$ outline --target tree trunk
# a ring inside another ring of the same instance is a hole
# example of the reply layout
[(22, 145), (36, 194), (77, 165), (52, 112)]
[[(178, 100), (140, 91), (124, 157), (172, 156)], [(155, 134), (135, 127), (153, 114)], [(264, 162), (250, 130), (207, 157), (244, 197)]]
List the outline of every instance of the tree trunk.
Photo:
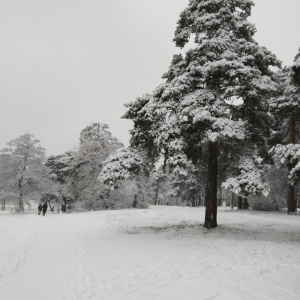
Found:
[(195, 207), (196, 205), (196, 200), (193, 198), (191, 199), (192, 207)]
[(1, 210), (4, 211), (5, 211), (5, 207), (6, 203), (5, 197), (2, 201), (3, 201), (2, 204)]
[(23, 195), (22, 184), (23, 178), (22, 176), (19, 180), (18, 184), (19, 192), (19, 202), (20, 212), (24, 212), (24, 206)]
[(287, 212), (288, 214), (292, 214), (296, 212), (295, 201), (294, 197), (295, 193), (295, 190), (293, 185), (289, 184), (288, 187), (288, 191), (287, 208)]
[(243, 200), (241, 196), (238, 196), (238, 209), (243, 209)]
[(19, 202), (20, 212), (24, 212), (24, 208), (23, 195), (22, 190), (21, 188), (19, 195)]
[(247, 199), (245, 197), (243, 200), (243, 209), (249, 209), (249, 203)]
[(54, 212), (54, 206), (51, 206), (51, 202), (49, 200), (48, 204), (49, 202), (49, 207), (51, 212)]
[(154, 205), (158, 204), (157, 203), (158, 193), (159, 189), (160, 179), (158, 179), (155, 193)]
[(137, 199), (137, 194), (135, 194), (134, 197), (133, 204), (132, 202), (132, 207), (135, 208), (137, 207), (138, 200)]
[[(292, 214), (296, 212), (295, 197), (295, 190), (293, 185), (289, 183), (288, 186), (288, 190), (287, 209), (287, 214)], [(290, 119), (289, 128), (289, 143), (291, 144), (295, 144), (295, 120), (292, 116)]]
[(216, 143), (209, 142), (208, 153), (208, 163), (207, 180), (205, 198), (205, 205), (206, 209), (205, 214), (205, 220), (204, 227), (208, 228), (208, 229), (217, 227), (217, 185), (218, 163), (218, 154), (217, 156), (218, 149)]

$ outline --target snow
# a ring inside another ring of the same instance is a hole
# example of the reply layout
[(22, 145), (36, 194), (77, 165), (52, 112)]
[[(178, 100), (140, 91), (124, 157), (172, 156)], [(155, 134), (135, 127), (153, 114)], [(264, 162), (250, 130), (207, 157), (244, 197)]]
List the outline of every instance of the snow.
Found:
[(112, 187), (116, 185), (117, 181), (127, 179), (134, 173), (138, 172), (143, 164), (145, 164), (145, 160), (143, 158), (138, 152), (133, 149), (119, 148), (115, 153), (110, 155), (104, 163), (104, 166), (99, 176), (99, 181)]
[(262, 159), (254, 154), (253, 157), (242, 157), (238, 166), (239, 172), (237, 176), (229, 178), (224, 182), (222, 183), (222, 187), (227, 190), (228, 190), (237, 195), (243, 196), (254, 195), (258, 195), (263, 194), (266, 198), (269, 194), (270, 190), (269, 184), (264, 181), (263, 176), (263, 166), (261, 165)]
[(0, 214), (0, 297), (5, 300), (96, 299), (144, 299), (252, 299), (299, 299), (300, 257), (300, 215), (290, 216), (278, 213), (264, 213), (248, 211), (233, 211), (227, 208), (220, 208), (218, 214), (219, 227), (213, 230), (203, 228), (204, 208), (152, 206), (145, 210), (126, 210), (63, 214), (48, 213), (45, 217), (34, 214)]
[(290, 181), (291, 184), (296, 184), (299, 182), (300, 162), (300, 145), (298, 144), (294, 144), (282, 145), (278, 144), (270, 150), (269, 153), (274, 155), (275, 160), (275, 164), (278, 168), (279, 162), (283, 165), (285, 164), (289, 165), (289, 173), (288, 177)]

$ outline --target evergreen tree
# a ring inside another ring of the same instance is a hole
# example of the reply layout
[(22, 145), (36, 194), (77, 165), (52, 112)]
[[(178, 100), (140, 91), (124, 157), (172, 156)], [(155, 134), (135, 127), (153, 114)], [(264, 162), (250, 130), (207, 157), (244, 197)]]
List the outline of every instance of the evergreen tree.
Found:
[(68, 180), (68, 178), (72, 176), (73, 169), (72, 166), (72, 161), (74, 158), (74, 152), (72, 151), (68, 151), (60, 155), (52, 156), (48, 157), (47, 160), (46, 164), (51, 170), (51, 174), (55, 174), (57, 181), (61, 184), (66, 184)]
[(97, 194), (99, 189), (98, 182), (98, 177), (103, 167), (104, 161), (113, 153), (118, 149), (123, 146), (115, 137), (114, 138), (109, 130), (108, 124), (94, 123), (82, 130), (80, 136), (80, 144), (78, 149), (76, 152), (72, 161), (72, 166), (74, 170), (73, 175), (73, 183), (72, 185), (75, 198), (79, 200), (85, 200), (94, 198), (99, 196)]
[(172, 197), (180, 197), (181, 201), (185, 201), (190, 202), (192, 206), (196, 206), (200, 205), (201, 194), (203, 190), (203, 183), (205, 182), (203, 179), (203, 167), (200, 165), (196, 165), (189, 161), (184, 154), (180, 156), (177, 154), (176, 156), (172, 154), (169, 160), (170, 184), (171, 190), (168, 194)]
[[(207, 157), (207, 178), (205, 198), (206, 210), (204, 227), (209, 228), (217, 227), (217, 193), (218, 161), (224, 152), (225, 147), (231, 148), (233, 154), (238, 144), (252, 143), (253, 147), (265, 146), (266, 142), (266, 137), (269, 133), (270, 118), (268, 114), (268, 100), (270, 96), (276, 89), (269, 66), (280, 66), (276, 57), (265, 48), (260, 46), (253, 38), (255, 27), (246, 20), (250, 15), (253, 2), (249, 0), (190, 0), (188, 7), (181, 13), (174, 39), (177, 46), (183, 48), (187, 43), (193, 33), (195, 37), (195, 47), (187, 52), (185, 56), (175, 55), (168, 72), (162, 77), (167, 81), (158, 87), (151, 96), (147, 97), (148, 101), (137, 111), (136, 102), (128, 105), (129, 111), (125, 116), (134, 121), (133, 141), (138, 141), (137, 137), (145, 129), (140, 125), (149, 122), (146, 131), (148, 136), (153, 137), (148, 144), (138, 142), (134, 145), (144, 149), (150, 147), (170, 156), (175, 145), (194, 162), (198, 162), (202, 157)], [(234, 162), (237, 158), (232, 154), (231, 158)]]
[(98, 178), (100, 182), (102, 182), (108, 186), (113, 189), (118, 186), (118, 181), (126, 179), (131, 179), (142, 171), (144, 170), (147, 174), (147, 161), (142, 153), (139, 153), (138, 151), (131, 149), (120, 148), (114, 154), (110, 155), (104, 163), (104, 166)]
[(144, 202), (146, 195), (146, 200), (150, 200), (151, 194), (150, 192), (145, 190), (149, 185), (150, 161), (146, 158), (144, 153), (138, 151), (133, 149), (119, 148), (114, 154), (110, 155), (104, 163), (104, 166), (99, 176), (98, 180), (106, 186), (107, 190), (113, 190), (121, 188), (124, 193), (124, 185), (129, 181), (134, 184), (135, 188), (132, 190), (134, 191), (133, 198), (132, 206), (137, 207), (140, 200)]
[(154, 192), (154, 199), (153, 204), (155, 205), (159, 204), (158, 205), (162, 204), (162, 199), (159, 199), (159, 193), (164, 191), (164, 183), (166, 179), (166, 175), (164, 171), (161, 168), (153, 172), (151, 177), (152, 185)]
[(222, 187), (239, 196), (244, 198), (250, 195), (258, 195), (262, 194), (266, 197), (269, 193), (269, 186), (265, 180), (263, 179), (264, 169), (261, 163), (261, 159), (255, 156), (251, 157), (241, 157), (240, 162), (234, 171), (237, 171), (235, 176), (229, 178), (224, 182), (222, 183)]
[(50, 167), (51, 174), (55, 176), (55, 179), (59, 187), (58, 192), (60, 197), (63, 201), (65, 205), (67, 201), (69, 202), (74, 200), (71, 193), (72, 189), (72, 184), (74, 184), (74, 177), (75, 171), (72, 162), (74, 159), (74, 155), (75, 155), (74, 151), (68, 151), (60, 155), (52, 156), (47, 158), (46, 166)]
[[(299, 168), (298, 163), (300, 160), (300, 154), (298, 154), (299, 146), (299, 139), (296, 133), (297, 129), (297, 125), (299, 125), (300, 117), (300, 49), (299, 52), (295, 57), (294, 64), (290, 67), (278, 72), (277, 80), (279, 85), (279, 89), (278, 96), (273, 98), (271, 104), (271, 110), (276, 117), (277, 121), (282, 125), (279, 131), (282, 141), (289, 145), (283, 145), (278, 143), (276, 147), (272, 149), (272, 153), (281, 160), (281, 162), (287, 165), (289, 172), (289, 179), (287, 203), (288, 208), (287, 213), (291, 214), (296, 212), (295, 190), (295, 186), (299, 181)], [(284, 128), (288, 128), (288, 132), (286, 135)]]

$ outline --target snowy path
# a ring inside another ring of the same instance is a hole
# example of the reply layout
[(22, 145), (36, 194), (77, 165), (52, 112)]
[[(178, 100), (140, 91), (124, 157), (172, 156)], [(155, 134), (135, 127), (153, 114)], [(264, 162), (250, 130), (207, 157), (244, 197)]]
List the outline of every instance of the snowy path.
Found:
[(153, 207), (147, 210), (130, 210), (64, 214), (49, 214), (45, 217), (30, 214), (24, 215), (0, 215), (0, 300), (51, 300), (102, 299), (115, 300), (186, 299), (190, 300), (197, 299), (256, 299), (299, 299), (300, 261), (300, 216), (292, 216), (224, 210), (219, 211), (219, 226), (216, 230), (208, 231), (201, 226), (204, 216), (203, 208)]

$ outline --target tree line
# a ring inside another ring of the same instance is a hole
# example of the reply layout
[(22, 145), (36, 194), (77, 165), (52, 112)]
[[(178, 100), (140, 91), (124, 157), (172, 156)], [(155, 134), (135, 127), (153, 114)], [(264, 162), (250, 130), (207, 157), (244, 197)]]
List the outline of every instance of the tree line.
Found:
[[(180, 168), (185, 169), (189, 163), (205, 175), (205, 202), (206, 210), (204, 226), (212, 229), (217, 226), (217, 205), (218, 191), (221, 187), (245, 199), (252, 196), (269, 195), (273, 202), (277, 202), (274, 187), (277, 177), (276, 167), (280, 169), (280, 177), (285, 179), (279, 186), (288, 185), (287, 210), (289, 214), (296, 213), (295, 188), (299, 179), (299, 134), (300, 68), (300, 52), (296, 55), (293, 66), (283, 68), (274, 54), (254, 40), (255, 26), (248, 21), (253, 4), (251, 0), (225, 0), (221, 1), (205, 0), (191, 0), (188, 6), (180, 15), (173, 40), (178, 47), (183, 48), (193, 37), (195, 46), (184, 54), (174, 55), (169, 68), (163, 76), (165, 82), (157, 87), (152, 93), (141, 96), (127, 106), (128, 110), (124, 117), (133, 121), (134, 127), (131, 131), (130, 151), (132, 156), (140, 155), (149, 166), (163, 157), (164, 164), (175, 170)], [(118, 169), (119, 177), (113, 177), (117, 164), (113, 157), (100, 176), (102, 181), (113, 186), (118, 178), (122, 178), (122, 172)], [(129, 171), (139, 171), (139, 166), (134, 167), (134, 159), (127, 167)]]
[[(112, 188), (100, 182), (99, 176), (109, 158), (116, 154), (117, 150), (126, 152), (122, 143), (112, 136), (107, 124), (93, 123), (81, 131), (78, 145), (73, 149), (61, 154), (46, 157), (45, 149), (40, 146), (40, 141), (31, 134), (25, 134), (7, 143), (7, 147), (0, 151), (0, 194), (1, 208), (5, 210), (6, 203), (17, 204), (20, 211), (24, 211), (24, 203), (28, 205), (30, 200), (37, 202), (48, 202), (51, 210), (58, 205), (64, 204), (67, 208), (80, 211), (132, 207), (146, 208), (150, 204), (163, 203), (162, 194), (167, 193), (167, 185), (171, 185), (171, 177), (168, 181), (163, 171), (159, 168), (148, 169), (146, 173), (137, 176), (123, 175), (124, 179)], [(143, 166), (142, 159), (138, 165)], [(126, 158), (122, 161), (127, 164)], [(175, 202), (180, 204), (179, 199)]]
[[(282, 199), (287, 200), (287, 212), (291, 214), (296, 212), (295, 188), (298, 184), (300, 168), (299, 128), (300, 78), (300, 50), (291, 66), (282, 68), (281, 63), (273, 53), (254, 40), (256, 27), (248, 21), (253, 4), (251, 0), (190, 0), (188, 7), (180, 14), (173, 41), (181, 49), (193, 38), (195, 46), (184, 54), (174, 55), (168, 70), (163, 76), (164, 82), (152, 92), (139, 97), (131, 103), (126, 104), (127, 110), (123, 117), (133, 122), (130, 145), (127, 149), (109, 133), (107, 125), (95, 123), (82, 130), (78, 149), (45, 159), (44, 153), (31, 135), (25, 135), (9, 143), (8, 148), (3, 150), (1, 156), (1, 191), (9, 197), (17, 191), (21, 211), (23, 194), (32, 192), (47, 186), (46, 194), (53, 195), (54, 185), (60, 198), (69, 203), (79, 203), (82, 209), (93, 209), (114, 208), (118, 205), (137, 206), (147, 202), (156, 203), (169, 199), (178, 199), (195, 205), (203, 200), (206, 207), (204, 227), (209, 228), (217, 227), (217, 208), (219, 191), (226, 190), (246, 203), (250, 198), (258, 208), (263, 195), (277, 209), (283, 206)], [(40, 174), (35, 176), (35, 167), (28, 164), (35, 161), (35, 166), (40, 166)], [(17, 151), (19, 141), (24, 144), (27, 138), (28, 145)]]

